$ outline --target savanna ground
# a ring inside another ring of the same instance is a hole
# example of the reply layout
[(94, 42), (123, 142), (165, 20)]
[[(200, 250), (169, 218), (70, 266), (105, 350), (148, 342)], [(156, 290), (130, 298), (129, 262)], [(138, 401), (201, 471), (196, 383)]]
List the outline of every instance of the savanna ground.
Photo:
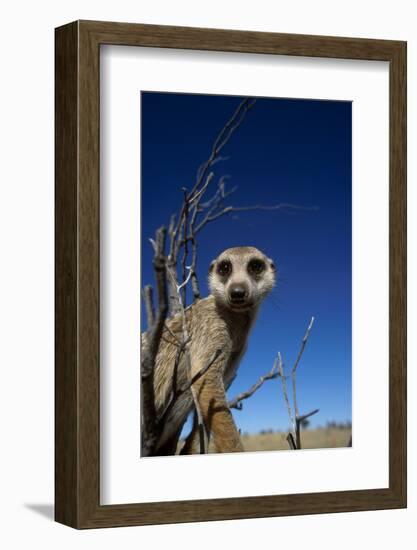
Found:
[[(351, 435), (351, 428), (336, 428), (321, 428), (313, 430), (309, 429), (302, 431), (301, 438), (302, 448), (307, 449), (347, 447), (349, 443)], [(243, 435), (242, 440), (244, 447), (246, 451), (259, 451), (282, 450), (288, 450), (289, 448), (286, 438), (288, 432), (277, 432), (267, 433), (263, 433)]]
[[(346, 426), (336, 427), (325, 427), (314, 429), (306, 429), (301, 432), (301, 441), (303, 449), (338, 448), (348, 447), (351, 436), (351, 426)], [(270, 430), (254, 434), (242, 434), (241, 436), (245, 451), (261, 451), (284, 450), (290, 450), (286, 438), (288, 432), (274, 432)], [(216, 452), (211, 443), (209, 447), (209, 452)], [(179, 450), (182, 446), (184, 441), (180, 441)]]

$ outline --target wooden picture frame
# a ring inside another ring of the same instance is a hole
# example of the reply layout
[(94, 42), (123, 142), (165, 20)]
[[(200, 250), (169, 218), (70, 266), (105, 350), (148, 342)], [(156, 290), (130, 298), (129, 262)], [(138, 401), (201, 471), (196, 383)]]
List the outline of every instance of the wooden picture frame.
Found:
[[(55, 521), (77, 528), (91, 528), (276, 516), (400, 508), (406, 507), (406, 42), (395, 41), (268, 33), (87, 21), (77, 21), (56, 29), (56, 166), (56, 233), (55, 436)], [(388, 61), (389, 67), (390, 98), (389, 151), (389, 488), (251, 497), (110, 505), (100, 505), (99, 490), (100, 401), (99, 396), (100, 371), (99, 340), (99, 85), (99, 66), (100, 46), (104, 44), (282, 55)]]

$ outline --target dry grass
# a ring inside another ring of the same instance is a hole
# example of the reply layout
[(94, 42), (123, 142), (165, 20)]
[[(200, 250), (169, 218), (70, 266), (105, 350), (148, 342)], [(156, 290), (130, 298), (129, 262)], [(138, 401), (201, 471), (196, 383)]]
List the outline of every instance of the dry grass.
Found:
[[(321, 428), (313, 430), (306, 430), (302, 431), (301, 436), (302, 448), (307, 449), (336, 448), (347, 447), (351, 436), (351, 429), (346, 427), (342, 428), (333, 428)], [(289, 446), (286, 440), (287, 432), (275, 432), (271, 433), (263, 433), (246, 435), (242, 435), (242, 441), (246, 451), (260, 451), (283, 450), (288, 450)], [(209, 452), (216, 452), (211, 443), (209, 448)], [(179, 445), (179, 449), (181, 449), (183, 442), (182, 440)]]
[[(307, 449), (347, 447), (351, 436), (351, 428), (321, 428), (323, 429), (307, 430), (302, 431), (301, 436), (302, 447)], [(286, 440), (287, 432), (276, 432), (275, 433), (255, 434), (246, 436), (242, 436), (242, 441), (246, 451), (286, 450), (290, 449)]]

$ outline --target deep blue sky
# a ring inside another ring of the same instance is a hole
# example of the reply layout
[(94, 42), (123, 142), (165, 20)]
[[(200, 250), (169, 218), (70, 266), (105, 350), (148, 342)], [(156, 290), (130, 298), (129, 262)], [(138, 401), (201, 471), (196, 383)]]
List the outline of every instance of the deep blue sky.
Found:
[[(235, 133), (223, 152), (229, 159), (216, 165), (216, 176), (229, 174), (228, 186), (239, 185), (231, 200), (234, 205), (291, 203), (316, 209), (291, 211), (245, 212), (233, 217), (226, 217), (208, 225), (200, 235), (198, 273), (203, 296), (208, 295), (206, 276), (210, 262), (225, 248), (241, 245), (256, 246), (274, 259), (278, 272), (277, 287), (264, 303), (250, 339), (249, 347), (229, 392), (229, 398), (246, 389), (270, 369), (279, 350), (288, 368), (292, 366), (310, 318), (315, 315), (315, 323), (298, 370), (297, 391), (300, 414), (319, 407), (320, 412), (311, 419), (311, 426), (323, 425), (332, 420), (351, 420), (351, 102), (259, 98), (242, 125)], [(181, 187), (192, 188), (198, 166), (207, 159), (215, 137), (241, 101), (240, 97), (143, 92), (141, 96), (142, 118), (142, 285), (153, 284), (152, 251), (148, 239), (160, 225), (167, 225), (172, 212), (177, 211), (182, 201)], [(255, 432), (261, 429), (287, 429), (289, 422), (279, 380), (269, 381), (234, 414), (238, 426), (242, 431)], [(142, 311), (142, 328), (147, 325)]]

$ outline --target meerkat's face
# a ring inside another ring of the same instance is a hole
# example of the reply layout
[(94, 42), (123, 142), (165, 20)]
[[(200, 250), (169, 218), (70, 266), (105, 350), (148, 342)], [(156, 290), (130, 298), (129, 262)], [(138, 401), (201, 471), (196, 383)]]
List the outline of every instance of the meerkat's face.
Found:
[(271, 291), (275, 284), (276, 274), (276, 269), (272, 260), (268, 258), (260, 251), (253, 247), (237, 247), (225, 250), (217, 259), (212, 262), (209, 273), (209, 284), (211, 292), (218, 303), (235, 311), (246, 311), (258, 305), (267, 294)]

